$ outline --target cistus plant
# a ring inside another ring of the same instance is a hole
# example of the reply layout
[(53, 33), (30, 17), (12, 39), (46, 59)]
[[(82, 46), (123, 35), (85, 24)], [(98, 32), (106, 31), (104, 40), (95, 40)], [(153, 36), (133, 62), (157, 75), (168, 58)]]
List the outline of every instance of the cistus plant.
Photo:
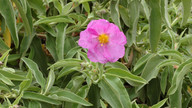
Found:
[(0, 0), (0, 108), (190, 108), (192, 105), (192, 34), (191, 0)]

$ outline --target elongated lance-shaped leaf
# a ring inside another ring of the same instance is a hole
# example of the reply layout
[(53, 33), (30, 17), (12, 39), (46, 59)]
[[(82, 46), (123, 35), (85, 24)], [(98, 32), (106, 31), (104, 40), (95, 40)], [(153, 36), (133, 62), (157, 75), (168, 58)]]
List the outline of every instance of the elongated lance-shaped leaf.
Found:
[(111, 17), (115, 24), (118, 25), (119, 28), (121, 29), (120, 19), (119, 8), (118, 9), (119, 4), (119, 0), (112, 0), (111, 3), (110, 7), (111, 13)]
[(136, 44), (137, 29), (137, 24), (139, 19), (140, 9), (140, 1), (138, 0), (134, 0), (130, 2), (129, 7), (129, 11), (130, 17), (129, 15), (130, 19), (130, 26), (132, 38), (133, 43)]
[(111, 68), (107, 70), (105, 74), (118, 77), (121, 78), (126, 79), (139, 83), (143, 84), (147, 83), (147, 81), (141, 77), (137, 76), (133, 74), (127, 70), (127, 71), (117, 68)]
[(171, 28), (170, 19), (169, 21), (168, 7), (168, 0), (161, 0), (161, 12), (162, 18), (164, 22), (168, 28)]
[(151, 10), (150, 15), (149, 22), (150, 26), (149, 35), (150, 44), (152, 52), (156, 52), (158, 45), (159, 39), (160, 41), (161, 26), (161, 14), (160, 10), (161, 12), (160, 8), (161, 10), (160, 5), (160, 0), (149, 0), (150, 12)]
[(28, 67), (32, 72), (38, 84), (41, 85), (42, 88), (44, 88), (45, 84), (45, 80), (42, 73), (39, 69), (37, 64), (31, 60), (27, 58), (23, 57), (22, 59)]
[(42, 95), (43, 94), (40, 94), (32, 92), (26, 92), (24, 93), (22, 98), (27, 99), (39, 101), (49, 103), (49, 104), (60, 105), (61, 103), (61, 102), (50, 97)]
[(44, 94), (45, 94), (50, 90), (54, 83), (55, 79), (55, 75), (54, 70), (51, 69), (49, 73), (46, 85)]
[(41, 103), (37, 101), (30, 101), (28, 107), (29, 108), (42, 108), (41, 105)]
[(0, 37), (0, 53), (5, 53), (6, 51), (10, 49)]
[(22, 18), (23, 22), (26, 32), (24, 32), (28, 35), (26, 36), (32, 36), (32, 31), (31, 30), (32, 26), (31, 28), (27, 17), (24, 11), (24, 10), (18, 0), (12, 0), (15, 4), (18, 9), (19, 12)]
[(182, 62), (183, 61), (183, 57), (181, 53), (175, 50), (170, 50), (166, 51), (163, 51), (159, 52), (159, 55), (163, 56), (161, 55), (166, 56), (170, 56), (174, 58), (174, 59), (180, 61), (178, 62)]
[(144, 64), (152, 57), (155, 55), (152, 54), (147, 54), (145, 55), (138, 60), (134, 67), (134, 72), (136, 70)]
[(9, 54), (10, 50), (7, 50), (0, 58), (0, 62), (3, 62)]
[[(147, 81), (148, 82), (152, 79), (157, 77), (157, 76), (159, 72), (159, 67), (157, 67), (159, 63), (160, 64), (164, 59), (164, 58), (157, 55), (155, 55), (150, 59), (148, 60), (143, 70), (142, 71), (141, 77)], [(135, 89), (137, 90), (137, 91), (141, 89), (145, 84), (141, 85)]]
[(101, 90), (100, 93), (103, 99), (105, 99), (110, 105), (111, 106), (115, 108), (119, 108), (118, 107), (122, 108), (123, 107), (118, 96), (118, 92), (115, 90), (114, 89), (105, 79), (104, 79), (100, 81), (98, 85)]
[(122, 104), (123, 107), (125, 108), (129, 107), (127, 108), (131, 108), (132, 107), (128, 92), (127, 93), (126, 89), (123, 84), (119, 78), (110, 76), (106, 76), (106, 80), (113, 88), (113, 89), (117, 91), (120, 98), (120, 100)]
[(183, 5), (182, 12), (182, 21), (181, 26), (185, 25), (186, 24), (189, 17), (191, 13), (191, 4), (192, 0), (181, 0), (182, 2), (182, 7)]
[(68, 66), (81, 67), (81, 63), (84, 62), (82, 60), (74, 59), (64, 59), (62, 60), (61, 60), (50, 66), (49, 69), (52, 68), (57, 69), (63, 67)]
[(70, 18), (66, 16), (62, 15), (57, 15), (59, 16), (53, 16), (40, 19), (33, 24), (36, 25), (43, 24), (56, 23), (60, 23), (58, 22), (62, 23), (61, 22), (67, 23), (71, 23), (75, 24), (75, 22)]
[(164, 105), (167, 100), (167, 99), (168, 98), (164, 99), (151, 107), (152, 108), (160, 108)]
[(66, 32), (67, 24), (63, 23), (59, 23), (61, 24), (58, 24), (56, 28), (57, 28), (57, 32), (56, 43), (56, 48), (58, 59), (61, 60), (64, 58), (64, 48), (65, 42)]
[(0, 0), (0, 12), (3, 17), (4, 17), (7, 27), (8, 27), (11, 34), (11, 36), (16, 47), (17, 49), (19, 45), (19, 41), (16, 25), (16, 20), (12, 4), (10, 1), (11, 0)]
[(0, 69), (0, 74), (4, 75), (6, 77), (11, 80), (19, 81), (28, 80), (28, 79), (21, 75), (20, 75), (13, 73), (10, 72), (5, 70)]
[(32, 80), (33, 76), (32, 78), (32, 74), (31, 70), (29, 70), (27, 76), (26, 77), (30, 80), (26, 80), (22, 82), (21, 83), (19, 86), (20, 93), (30, 87)]
[(0, 80), (6, 84), (11, 86), (15, 86), (14, 85), (11, 80), (4, 76), (5, 75), (0, 74)]
[(182, 88), (183, 82), (183, 81), (182, 79), (177, 89), (174, 94), (170, 95), (169, 94), (170, 107), (173, 108), (182, 108), (182, 99), (183, 101), (182, 96), (182, 91), (181, 93), (183, 86)]
[(39, 15), (45, 15), (46, 11), (46, 9), (43, 3), (43, 0), (27, 0), (28, 4), (29, 2), (30, 7), (36, 9)]
[(80, 104), (86, 106), (92, 106), (92, 104), (88, 102), (81, 97), (77, 95), (72, 92), (65, 90), (59, 90), (61, 91), (57, 91), (53, 93), (54, 94), (49, 97), (53, 96), (53, 98), (55, 98), (57, 100), (71, 102)]
[(192, 59), (190, 59), (180, 65), (179, 67), (174, 74), (172, 81), (171, 87), (170, 87), (168, 91), (168, 95), (171, 95), (175, 93), (179, 86), (181, 82), (182, 80), (183, 82), (184, 75), (185, 75), (189, 72), (191, 67), (192, 67)]

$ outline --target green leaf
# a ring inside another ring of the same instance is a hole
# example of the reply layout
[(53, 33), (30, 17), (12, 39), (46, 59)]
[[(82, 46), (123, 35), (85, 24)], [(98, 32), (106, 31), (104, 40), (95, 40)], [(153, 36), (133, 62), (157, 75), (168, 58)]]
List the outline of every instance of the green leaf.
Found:
[(106, 66), (109, 66), (113, 68), (119, 68), (127, 71), (128, 69), (125, 65), (120, 62), (116, 61), (118, 62), (111, 63), (107, 63)]
[(146, 0), (142, 0), (141, 3), (143, 7), (145, 14), (147, 19), (149, 20), (150, 13), (149, 8), (146, 2)]
[(57, 0), (54, 0), (53, 3), (54, 3), (54, 7), (58, 10), (59, 14), (62, 14), (62, 7), (61, 3)]
[(127, 91), (120, 79), (116, 77), (106, 76), (106, 80), (112, 87), (112, 88), (116, 90), (119, 96), (121, 103), (124, 108), (131, 108), (131, 102)]
[(182, 45), (188, 45), (192, 43), (192, 35), (190, 34), (188, 34), (186, 35), (179, 40), (179, 43)]
[[(86, 85), (84, 86), (83, 86), (78, 90), (76, 94), (79, 96), (83, 97), (81, 98), (86, 98), (90, 89), (91, 88), (87, 85)], [(73, 108), (80, 107), (82, 105), (76, 104), (75, 105), (74, 103)], [(89, 102), (90, 102), (90, 101), (89, 100)]]
[(33, 8), (37, 10), (37, 12), (41, 15), (45, 15), (46, 9), (42, 0), (27, 0), (31, 8)]
[(72, 58), (78, 51), (82, 49), (82, 48), (78, 46), (76, 47), (75, 47), (68, 51), (66, 57), (64, 58)]
[[(98, 85), (101, 90), (100, 93), (101, 97), (110, 104), (111, 107), (116, 108), (123, 108), (123, 105), (122, 104), (119, 96), (121, 95), (118, 93), (121, 93), (116, 90), (120, 88), (116, 88), (116, 89), (111, 85), (110, 84), (104, 77), (99, 83)], [(118, 79), (119, 80), (118, 78), (114, 77), (115, 78), (114, 80), (116, 83)], [(119, 83), (119, 86), (122, 86), (122, 83)], [(122, 93), (124, 93), (123, 91)]]
[(40, 39), (36, 37), (35, 36), (30, 46), (30, 56), (29, 58), (35, 62), (38, 66), (41, 72), (42, 72), (47, 75), (48, 74), (47, 67), (48, 69), (47, 60), (47, 55), (46, 57), (44, 50), (43, 52), (42, 44)]
[(79, 71), (81, 69), (77, 67), (64, 67), (58, 74), (57, 80), (64, 76), (69, 74), (75, 71)]
[(166, 67), (162, 73), (161, 71), (161, 79), (160, 84), (162, 93), (165, 94), (166, 89), (167, 85), (167, 81), (168, 75), (170, 68), (171, 67)]
[[(31, 26), (33, 25), (30, 25), (29, 18), (30, 17), (27, 17), (25, 12), (24, 11), (24, 10), (19, 2), (20, 1), (14, 0), (12, 0), (15, 4), (20, 14), (23, 21), (24, 26), (26, 31), (26, 35), (31, 37), (32, 35), (32, 30), (31, 32), (32, 28)], [(28, 7), (28, 9), (29, 9), (29, 8)]]
[(102, 108), (107, 108), (107, 107), (104, 102), (100, 99), (100, 103)]
[(192, 63), (192, 59), (190, 59), (180, 65), (176, 71), (175, 71), (172, 81), (171, 86), (168, 91), (168, 95), (171, 95), (175, 93), (178, 88), (184, 77), (190, 70), (189, 70), (191, 67)]
[(57, 69), (63, 67), (69, 66), (73, 66), (76, 67), (74, 66), (81, 67), (81, 63), (84, 62), (82, 60), (74, 59), (63, 59), (65, 60), (61, 60), (50, 66), (49, 68), (52, 68)]
[(134, 67), (134, 72), (136, 70), (144, 64), (155, 55), (151, 54), (147, 54), (145, 55), (139, 59), (136, 63)]
[(129, 25), (129, 16), (128, 9), (120, 5), (119, 6), (119, 12), (123, 21), (124, 21), (125, 25), (129, 27), (130, 23)]
[(181, 53), (175, 50), (170, 50), (166, 51), (163, 51), (159, 52), (159, 55), (164, 56), (170, 56), (174, 58), (175, 59), (179, 60), (181, 63), (183, 61), (183, 57)]
[(30, 101), (28, 107), (29, 108), (42, 108), (40, 102), (36, 101)]
[(191, 13), (191, 8), (192, 0), (181, 0), (182, 2), (182, 7), (183, 5), (182, 12), (182, 19), (181, 26), (185, 25), (186, 24), (189, 17)]
[(20, 94), (15, 100), (12, 105), (18, 105), (23, 95), (24, 94)]
[(161, 89), (160, 88), (160, 82), (158, 78), (154, 78), (156, 79), (152, 79), (146, 86), (147, 90), (146, 89), (147, 93), (147, 96), (149, 100), (150, 104), (151, 105), (152, 105), (158, 102), (160, 98)]
[(0, 74), (0, 80), (6, 84), (11, 86), (15, 86), (14, 85), (11, 80), (4, 76), (5, 75)]
[(14, 12), (12, 5), (13, 4), (9, 1), (11, 0), (0, 0), (0, 12), (1, 14), (4, 18), (7, 26), (11, 34), (11, 36), (13, 40), (16, 47), (17, 49), (19, 45), (19, 41), (16, 25), (16, 20)]
[(0, 53), (5, 53), (6, 51), (10, 49), (0, 37)]
[(10, 88), (6, 85), (4, 83), (0, 82), (0, 90), (4, 90), (10, 92)]
[(43, 29), (54, 37), (56, 37), (56, 33), (55, 33), (54, 29), (51, 29), (53, 28), (49, 25), (45, 24), (42, 24), (38, 26), (42, 28), (43, 28)]
[(96, 1), (94, 0), (76, 0), (80, 3), (82, 3), (90, 1)]
[(7, 50), (0, 58), (0, 62), (3, 62), (9, 54), (10, 50)]
[(55, 98), (57, 100), (71, 102), (80, 104), (86, 106), (92, 106), (92, 104), (88, 102), (81, 97), (77, 95), (72, 92), (66, 90), (62, 90), (60, 91), (54, 92), (52, 96), (55, 96), (52, 98)]
[(168, 11), (168, 0), (162, 0), (161, 3), (161, 12), (162, 18), (168, 28), (171, 28), (171, 26), (169, 18), (170, 17)]
[(32, 72), (38, 84), (40, 84), (43, 89), (45, 85), (45, 80), (42, 73), (39, 69), (36, 63), (31, 60), (27, 58), (23, 57), (22, 59), (28, 67)]
[(72, 8), (72, 7), (76, 7), (73, 5), (79, 5), (74, 3), (74, 2), (70, 2), (68, 3), (63, 7), (62, 11), (62, 15), (68, 15)]
[(160, 10), (161, 12), (160, 8), (161, 10), (160, 5), (160, 0), (149, 0), (149, 4), (151, 12), (150, 15), (149, 22), (150, 26), (149, 35), (150, 44), (152, 52), (156, 52), (157, 51), (158, 43), (160, 39), (161, 27), (161, 14)]
[(87, 53), (83, 52), (79, 52), (81, 51), (78, 52), (83, 59), (84, 60), (87, 62), (90, 62), (89, 57), (88, 59)]
[(27, 99), (39, 101), (44, 102), (51, 104), (60, 105), (61, 103), (61, 102), (54, 99), (50, 97), (45, 96), (41, 94), (30, 92), (24, 92), (23, 97), (21, 98)]
[(137, 29), (137, 24), (139, 19), (140, 11), (140, 1), (138, 0), (134, 0), (130, 2), (128, 8), (129, 6), (129, 12), (130, 16), (129, 14), (130, 20), (130, 26), (132, 38), (133, 43), (136, 44)]
[(157, 67), (162, 68), (160, 67), (168, 66), (179, 65), (178, 61), (174, 59), (169, 59), (165, 60), (158, 65)]
[(160, 108), (164, 105), (168, 98), (166, 98), (164, 99), (151, 107), (152, 108)]
[(59, 61), (60, 59), (61, 61), (64, 57), (64, 49), (65, 41), (66, 33), (66, 29), (68, 25), (63, 23), (61, 23), (57, 25), (56, 28), (57, 32), (56, 43), (56, 50)]
[(20, 81), (27, 80), (29, 80), (21, 75), (18, 75), (14, 73), (10, 73), (9, 71), (1, 70), (0, 68), (0, 74), (4, 75), (6, 77), (11, 80)]
[[(143, 78), (148, 82), (152, 79), (157, 77), (159, 70), (159, 68), (157, 67), (159, 63), (161, 63), (164, 59), (164, 58), (157, 55), (155, 55), (149, 60), (148, 61), (143, 70), (141, 76)], [(138, 87), (137, 90), (137, 91), (143, 87), (145, 85), (142, 85)]]
[(45, 91), (44, 94), (45, 94), (50, 90), (53, 85), (55, 81), (55, 75), (54, 70), (51, 69), (48, 76), (47, 82), (45, 87)]
[(8, 56), (8, 62), (18, 61), (16, 60), (20, 59), (20, 54), (12, 54)]
[(46, 47), (56, 62), (58, 59), (56, 52), (56, 44), (55, 39), (56, 41), (55, 37), (54, 37), (49, 34), (47, 34), (46, 37)]
[(117, 26), (118, 24), (118, 26), (121, 30), (120, 18), (119, 9), (118, 8), (119, 4), (119, 0), (114, 1), (116, 0), (112, 0), (111, 2), (110, 9), (111, 13), (111, 17), (113, 21)]
[(146, 82), (146, 80), (129, 72), (127, 69), (127, 71), (117, 68), (111, 68), (105, 71), (107, 72), (104, 74), (114, 76), (121, 78), (130, 80), (138, 83), (145, 84)]
[(178, 88), (175, 92), (174, 94), (170, 95), (169, 94), (170, 107), (173, 108), (182, 108), (182, 91), (181, 93), (183, 86), (182, 88), (183, 81), (182, 79), (178, 87)]
[(31, 84), (33, 76), (32, 78), (32, 72), (30, 71), (28, 71), (28, 73), (26, 77), (26, 78), (30, 79), (22, 82), (21, 83), (19, 86), (19, 89), (20, 93), (25, 90), (29, 88)]
[(82, 3), (82, 4), (84, 8), (87, 13), (90, 13), (90, 7), (88, 2), (86, 2)]
[(75, 22), (70, 18), (66, 16), (60, 15), (56, 16), (52, 16), (40, 19), (33, 24), (35, 25), (44, 24), (57, 23), (61, 23), (62, 22), (67, 23), (71, 23), (75, 24)]

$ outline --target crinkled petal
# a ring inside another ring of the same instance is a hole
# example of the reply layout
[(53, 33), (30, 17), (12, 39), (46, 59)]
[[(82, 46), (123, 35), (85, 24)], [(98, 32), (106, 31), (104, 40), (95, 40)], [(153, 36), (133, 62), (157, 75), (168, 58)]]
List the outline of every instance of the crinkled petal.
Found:
[(104, 55), (109, 55), (106, 57), (109, 62), (116, 62), (118, 59), (123, 57), (125, 53), (125, 47), (122, 45), (118, 45), (114, 43), (113, 43), (106, 45), (105, 49), (105, 53), (108, 53)]
[(109, 41), (113, 43), (115, 43), (121, 45), (125, 45), (127, 42), (126, 35), (125, 37), (124, 33), (119, 30), (118, 26), (114, 25), (115, 24), (110, 23), (110, 25), (107, 31), (105, 32), (110, 36), (110, 40)]
[(88, 58), (93, 62), (107, 63), (108, 62), (116, 62), (118, 59), (123, 57), (125, 53), (125, 49), (123, 45), (109, 44), (108, 45), (104, 45), (104, 46), (97, 45), (95, 48), (91, 49), (88, 50)]
[(93, 47), (98, 44), (99, 44), (97, 37), (97, 35), (95, 35), (89, 32), (89, 30), (85, 30), (85, 31), (80, 32), (80, 38), (78, 42), (78, 45), (84, 48), (88, 48), (88, 49)]
[(109, 28), (109, 24), (110, 24), (107, 20), (103, 19), (99, 19), (101, 20), (93, 20), (88, 24), (87, 29), (92, 28), (90, 29), (94, 29), (99, 35), (102, 34), (106, 33), (107, 29)]
[(107, 63), (108, 61), (104, 52), (105, 52), (105, 47), (104, 46), (100, 46), (99, 44), (92, 49), (88, 49), (88, 53), (87, 54), (89, 59), (93, 62)]

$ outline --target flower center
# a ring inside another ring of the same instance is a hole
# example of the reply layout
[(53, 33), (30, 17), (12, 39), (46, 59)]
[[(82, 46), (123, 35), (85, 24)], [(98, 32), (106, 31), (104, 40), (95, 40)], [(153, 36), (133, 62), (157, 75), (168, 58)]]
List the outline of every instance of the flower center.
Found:
[(109, 42), (109, 36), (105, 34), (101, 34), (101, 36), (100, 34), (98, 39), (101, 45), (102, 46), (104, 46), (102, 45)]

